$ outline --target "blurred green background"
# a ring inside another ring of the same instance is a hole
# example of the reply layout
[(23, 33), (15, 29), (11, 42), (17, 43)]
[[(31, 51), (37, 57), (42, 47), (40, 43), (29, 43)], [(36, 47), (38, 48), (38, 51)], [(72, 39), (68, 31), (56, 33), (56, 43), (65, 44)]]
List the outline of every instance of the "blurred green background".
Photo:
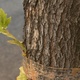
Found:
[[(5, 36), (1, 34), (0, 35), (0, 80), (16, 80), (16, 78), (19, 74), (19, 68), (22, 64), (22, 58), (20, 48), (18, 46), (9, 44), (8, 42), (7, 44), (7, 40), (10, 39)], [(14, 36), (20, 40), (23, 40), (23, 30), (24, 22), (24, 18), (23, 3), (22, 5), (23, 1), (24, 0), (0, 0), (0, 8), (1, 8), (9, 15), (7, 16), (11, 16), (12, 18), (11, 22), (8, 29)]]

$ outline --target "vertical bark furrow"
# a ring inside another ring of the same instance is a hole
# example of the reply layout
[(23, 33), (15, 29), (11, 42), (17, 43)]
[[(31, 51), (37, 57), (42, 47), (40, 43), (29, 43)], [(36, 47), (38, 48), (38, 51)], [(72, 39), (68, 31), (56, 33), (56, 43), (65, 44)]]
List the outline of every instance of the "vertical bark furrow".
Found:
[(39, 49), (37, 53), (36, 52), (36, 57), (37, 61), (41, 62), (40, 61), (43, 49), (43, 35), (44, 31), (43, 30), (43, 26), (44, 24), (42, 22), (42, 17), (39, 16), (38, 19), (38, 24), (39, 36), (38, 45), (39, 43)]

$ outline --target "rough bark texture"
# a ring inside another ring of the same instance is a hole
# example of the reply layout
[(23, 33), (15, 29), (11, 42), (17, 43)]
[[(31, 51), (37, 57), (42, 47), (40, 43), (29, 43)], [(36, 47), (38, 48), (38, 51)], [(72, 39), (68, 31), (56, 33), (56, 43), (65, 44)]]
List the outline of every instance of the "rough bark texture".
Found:
[(80, 65), (80, 31), (79, 33), (80, 27), (80, 0), (24, 0), (25, 19), (25, 24), (24, 28), (25, 34), (26, 47), (28, 51), (28, 56), (29, 56), (34, 60), (39, 62), (44, 65), (48, 66), (65, 67), (79, 67)]
[[(80, 67), (80, 0), (24, 0), (23, 5), (24, 5), (25, 21), (24, 30), (25, 34), (24, 38), (24, 42), (26, 46), (27, 52), (28, 57), (35, 61), (36, 62), (38, 62), (43, 65), (46, 66), (61, 68), (69, 68)], [(54, 79), (57, 80), (59, 79)], [(40, 80), (42, 80), (41, 78)]]
[(24, 28), (25, 34), (25, 44), (27, 49), (27, 53), (29, 57), (35, 61), (36, 61), (46, 66), (49, 66), (54, 67), (52, 66), (61, 67), (67, 67), (65, 68), (74, 67), (80, 67), (80, 0), (24, 0), (24, 4), (25, 20), (25, 24)]

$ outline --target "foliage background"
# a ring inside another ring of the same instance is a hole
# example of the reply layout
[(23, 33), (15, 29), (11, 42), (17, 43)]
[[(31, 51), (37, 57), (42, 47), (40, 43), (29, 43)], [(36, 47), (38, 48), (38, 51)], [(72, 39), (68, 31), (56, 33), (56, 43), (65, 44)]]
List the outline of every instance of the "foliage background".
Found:
[[(6, 42), (8, 38), (5, 36), (1, 34), (0, 35), (0, 80), (15, 80), (16, 76), (18, 76), (19, 72), (19, 68), (21, 64), (21, 59), (22, 59), (21, 55), (21, 51), (20, 50), (17, 46), (13, 45), (10, 44)], [(3, 8), (6, 13), (10, 16), (12, 17), (11, 24), (9, 26), (8, 30), (17, 38), (21, 40), (22, 40), (23, 32), (24, 20), (23, 9), (22, 0), (0, 0), (0, 8)]]

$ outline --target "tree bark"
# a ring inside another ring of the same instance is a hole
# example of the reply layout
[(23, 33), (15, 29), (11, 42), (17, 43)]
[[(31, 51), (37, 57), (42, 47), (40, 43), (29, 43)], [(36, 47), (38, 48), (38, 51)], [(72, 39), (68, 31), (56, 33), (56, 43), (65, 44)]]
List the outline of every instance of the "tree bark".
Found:
[(26, 46), (27, 52), (28, 57), (35, 61), (35, 62), (39, 62), (41, 64), (45, 66), (51, 67), (64, 68), (76, 68), (80, 67), (80, 0), (24, 0), (23, 4), (24, 8), (25, 19), (24, 32), (24, 42)]

